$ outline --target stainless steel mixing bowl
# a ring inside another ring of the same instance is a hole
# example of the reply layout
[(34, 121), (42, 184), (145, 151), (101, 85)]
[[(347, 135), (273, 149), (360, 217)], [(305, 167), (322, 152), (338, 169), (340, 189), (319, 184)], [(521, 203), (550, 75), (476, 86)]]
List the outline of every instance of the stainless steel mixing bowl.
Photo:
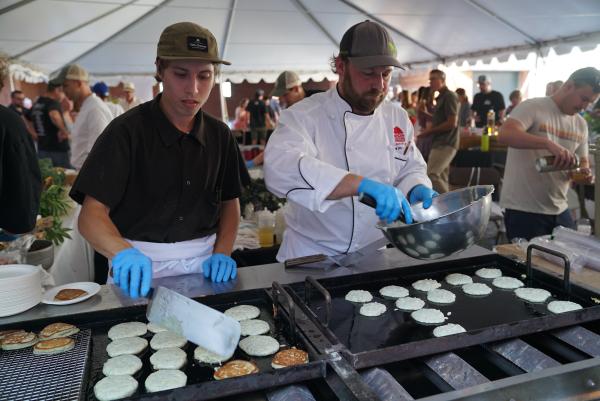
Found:
[(389, 224), (380, 223), (377, 227), (382, 230), (387, 239), (397, 248), (404, 253), (417, 259), (432, 260), (451, 255), (464, 250), (475, 243), (483, 234), (489, 221), (492, 201), (491, 196), (494, 191), (493, 185), (479, 185), (456, 190), (434, 197), (432, 204), (428, 209), (424, 209), (422, 203), (411, 205), (412, 215), (416, 223), (412, 224), (406, 224), (399, 221)]

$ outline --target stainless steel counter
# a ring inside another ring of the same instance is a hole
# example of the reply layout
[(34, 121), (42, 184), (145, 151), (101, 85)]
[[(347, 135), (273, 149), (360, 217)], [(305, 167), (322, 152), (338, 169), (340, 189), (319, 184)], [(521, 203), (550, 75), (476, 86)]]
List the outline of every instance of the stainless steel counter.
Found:
[[(273, 280), (283, 284), (303, 281), (306, 275), (311, 275), (316, 278), (321, 278), (341, 276), (377, 270), (383, 270), (432, 263), (407, 257), (396, 249), (389, 249), (379, 251), (375, 254), (367, 256), (353, 268), (335, 267), (324, 270), (303, 268), (285, 269), (282, 263), (246, 267), (238, 269), (238, 275), (235, 280), (225, 283), (214, 283), (209, 280), (205, 280), (201, 274), (188, 275), (158, 279), (154, 280), (153, 286), (165, 286), (189, 297), (197, 297), (227, 292), (271, 287)], [(113, 285), (103, 285), (99, 293), (88, 300), (73, 305), (59, 306), (40, 304), (33, 308), (20, 314), (0, 319), (0, 326), (39, 319), (48, 318), (57, 318), (73, 314), (103, 311), (130, 306), (147, 304), (147, 298), (132, 299), (127, 296), (117, 287)], [(478, 246), (474, 246), (457, 255), (435, 261), (452, 260), (485, 255), (491, 252), (486, 249)]]

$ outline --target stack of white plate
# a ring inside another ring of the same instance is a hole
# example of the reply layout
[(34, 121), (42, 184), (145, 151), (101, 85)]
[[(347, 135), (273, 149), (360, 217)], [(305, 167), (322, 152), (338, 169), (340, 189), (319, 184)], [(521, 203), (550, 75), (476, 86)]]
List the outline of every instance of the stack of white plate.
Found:
[(13, 264), (15, 265), (0, 265), (0, 317), (10, 316), (27, 310), (38, 304), (41, 300), (42, 296), (41, 275), (39, 266)]

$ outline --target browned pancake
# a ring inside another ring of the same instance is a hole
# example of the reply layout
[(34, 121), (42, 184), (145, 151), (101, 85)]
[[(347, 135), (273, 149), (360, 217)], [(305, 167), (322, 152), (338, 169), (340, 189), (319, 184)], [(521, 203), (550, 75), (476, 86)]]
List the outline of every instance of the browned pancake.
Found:
[(243, 360), (234, 360), (225, 364), (221, 367), (215, 371), (214, 375), (213, 375), (216, 380), (220, 380), (228, 378), (237, 377), (251, 374), (260, 372), (256, 364), (252, 362)]
[(15, 329), (11, 330), (6, 330), (0, 331), (0, 344), (2, 339), (11, 334), (23, 332), (25, 332), (24, 330), (20, 329)]
[(54, 323), (47, 326), (39, 333), (39, 337), (43, 340), (48, 339), (61, 337), (65, 337), (74, 334), (80, 331), (76, 326), (70, 324), (64, 323)]
[(10, 350), (24, 348), (28, 347), (36, 343), (37, 337), (34, 333), (22, 331), (23, 332), (19, 332), (7, 335), (6, 337), (2, 339), (2, 349), (6, 350)]
[(65, 337), (61, 337), (63, 338), (58, 338), (45, 340), (38, 342), (34, 347), (33, 353), (37, 355), (46, 354), (56, 354), (68, 351), (74, 347), (75, 341), (71, 338)]
[(272, 367), (276, 369), (296, 365), (308, 363), (308, 355), (305, 351), (294, 348), (284, 350), (280, 351), (273, 357), (272, 362)]
[(54, 300), (61, 301), (63, 301), (75, 299), (88, 294), (89, 293), (85, 291), (80, 289), (62, 289), (55, 295)]

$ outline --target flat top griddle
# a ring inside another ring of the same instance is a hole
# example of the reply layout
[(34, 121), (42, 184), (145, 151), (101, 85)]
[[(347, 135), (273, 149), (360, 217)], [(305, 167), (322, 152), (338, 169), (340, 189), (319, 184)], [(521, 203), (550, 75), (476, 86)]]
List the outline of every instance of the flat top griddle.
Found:
[[(327, 305), (323, 296), (314, 289), (310, 290), (310, 301), (305, 308), (332, 342), (341, 344), (356, 358), (354, 367), (364, 367), (359, 356), (376, 351), (379, 359), (386, 358), (390, 361), (448, 351), (458, 347), (526, 334), (554, 327), (559, 327), (600, 317), (600, 308), (591, 299), (594, 294), (579, 287), (572, 287), (570, 295), (566, 293), (561, 280), (536, 271), (531, 281), (522, 277), (525, 272), (524, 266), (498, 255), (488, 255), (482, 257), (386, 271), (360, 274), (333, 279), (316, 280), (331, 294), (331, 309), (329, 323), (327, 324)], [(419, 324), (412, 319), (409, 312), (398, 310), (395, 306), (395, 300), (383, 298), (379, 293), (380, 288), (394, 284), (409, 288), (410, 295), (423, 299), (426, 303), (425, 307), (439, 309), (448, 318), (445, 323), (458, 323), (466, 329), (467, 333), (449, 337), (434, 338), (432, 331), (436, 326)], [(516, 297), (513, 290), (503, 290), (493, 286), (492, 281), (476, 277), (474, 272), (483, 267), (502, 269), (503, 275), (521, 279), (527, 286), (548, 289), (553, 296), (546, 303), (538, 304), (530, 303)], [(448, 305), (434, 304), (426, 300), (426, 293), (413, 289), (411, 283), (422, 278), (432, 278), (442, 283), (442, 288), (452, 291), (456, 296), (456, 301)], [(353, 289), (369, 290), (374, 297), (373, 301), (385, 304), (388, 310), (380, 317), (366, 317), (359, 314), (360, 305), (344, 300), (346, 293)], [(492, 293), (484, 298), (466, 295), (461, 288), (447, 284), (444, 279), (448, 273), (462, 273), (472, 276), (474, 282), (487, 283), (492, 289)], [(546, 304), (553, 299), (568, 300), (580, 303), (585, 309), (581, 311), (555, 315), (547, 311)], [(306, 284), (302, 285), (293, 284), (289, 286), (297, 303), (304, 301)], [(375, 358), (371, 358), (370, 366), (374, 366)], [(389, 351), (394, 350), (399, 352), (395, 355)]]

